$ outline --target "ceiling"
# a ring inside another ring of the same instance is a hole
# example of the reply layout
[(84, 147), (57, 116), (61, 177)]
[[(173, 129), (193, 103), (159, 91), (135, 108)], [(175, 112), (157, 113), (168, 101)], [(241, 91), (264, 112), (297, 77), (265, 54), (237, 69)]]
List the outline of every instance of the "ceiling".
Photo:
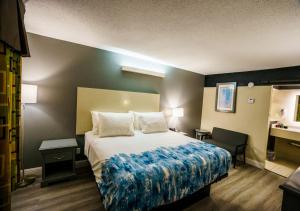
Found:
[(26, 31), (38, 34), (98, 48), (124, 53), (134, 52), (139, 56), (144, 55), (154, 60), (187, 70), (203, 74), (209, 74), (244, 71), (300, 65), (300, 0), (185, 0), (90, 0), (25, 0), (26, 11), (25, 18)]

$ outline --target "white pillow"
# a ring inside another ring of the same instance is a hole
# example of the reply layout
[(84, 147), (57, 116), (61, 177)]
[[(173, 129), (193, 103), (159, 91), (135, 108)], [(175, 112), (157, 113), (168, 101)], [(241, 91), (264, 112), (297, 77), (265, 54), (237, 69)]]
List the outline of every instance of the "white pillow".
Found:
[(129, 113), (132, 113), (134, 117), (134, 129), (136, 130), (140, 130), (140, 128), (138, 120), (139, 114), (144, 114), (140, 112), (129, 111)]
[(144, 114), (139, 116), (139, 124), (143, 133), (149, 133), (164, 132), (168, 131), (168, 127), (163, 113), (159, 112), (158, 112), (154, 114)]
[(94, 135), (98, 135), (98, 130), (99, 124), (98, 113), (100, 112), (95, 111), (91, 111), (92, 119), (92, 131)]
[(148, 116), (159, 117), (163, 116), (164, 118), (164, 116), (163, 112), (141, 112), (129, 111), (129, 113), (133, 113), (134, 117), (134, 128), (137, 130), (141, 130), (140, 120), (139, 120), (141, 116), (146, 116), (144, 115)]
[(100, 137), (117, 136), (133, 136), (134, 134), (134, 128), (133, 121), (134, 123), (134, 118), (132, 113), (119, 113), (99, 112), (98, 117), (99, 120), (98, 133)]

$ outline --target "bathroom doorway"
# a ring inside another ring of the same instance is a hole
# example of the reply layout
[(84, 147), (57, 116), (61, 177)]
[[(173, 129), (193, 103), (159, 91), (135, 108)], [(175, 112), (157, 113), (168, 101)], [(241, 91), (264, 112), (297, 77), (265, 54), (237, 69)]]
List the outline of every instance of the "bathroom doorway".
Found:
[(299, 104), (300, 92), (300, 85), (281, 85), (279, 86), (273, 86), (271, 97), (271, 102), (269, 116), (269, 121), (270, 125), (268, 145), (267, 154), (267, 158), (265, 164), (266, 169), (276, 173), (285, 177), (288, 177), (291, 173), (295, 171), (298, 166), (300, 166), (300, 108)]

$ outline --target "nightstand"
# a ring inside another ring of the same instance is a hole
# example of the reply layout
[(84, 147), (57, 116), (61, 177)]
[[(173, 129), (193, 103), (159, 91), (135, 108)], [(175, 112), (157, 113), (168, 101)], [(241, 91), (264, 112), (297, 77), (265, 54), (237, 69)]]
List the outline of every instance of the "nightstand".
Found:
[(203, 140), (205, 138), (209, 138), (211, 134), (209, 131), (199, 129), (195, 129), (195, 138), (198, 139)]
[(42, 156), (42, 178), (41, 187), (47, 186), (49, 182), (50, 183), (76, 177), (75, 166), (75, 153), (78, 146), (76, 140), (77, 139), (62, 139), (58, 140), (47, 140), (43, 141), (39, 149)]

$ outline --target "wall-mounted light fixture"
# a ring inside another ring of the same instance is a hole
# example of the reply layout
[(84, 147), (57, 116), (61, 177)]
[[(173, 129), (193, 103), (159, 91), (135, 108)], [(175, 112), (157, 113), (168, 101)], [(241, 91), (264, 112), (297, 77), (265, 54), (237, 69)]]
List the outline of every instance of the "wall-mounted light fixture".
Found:
[(145, 69), (138, 68), (127, 66), (122, 66), (121, 69), (122, 71), (131, 72), (142, 74), (154, 76), (163, 78), (165, 77), (165, 73), (159, 72), (154, 71)]

